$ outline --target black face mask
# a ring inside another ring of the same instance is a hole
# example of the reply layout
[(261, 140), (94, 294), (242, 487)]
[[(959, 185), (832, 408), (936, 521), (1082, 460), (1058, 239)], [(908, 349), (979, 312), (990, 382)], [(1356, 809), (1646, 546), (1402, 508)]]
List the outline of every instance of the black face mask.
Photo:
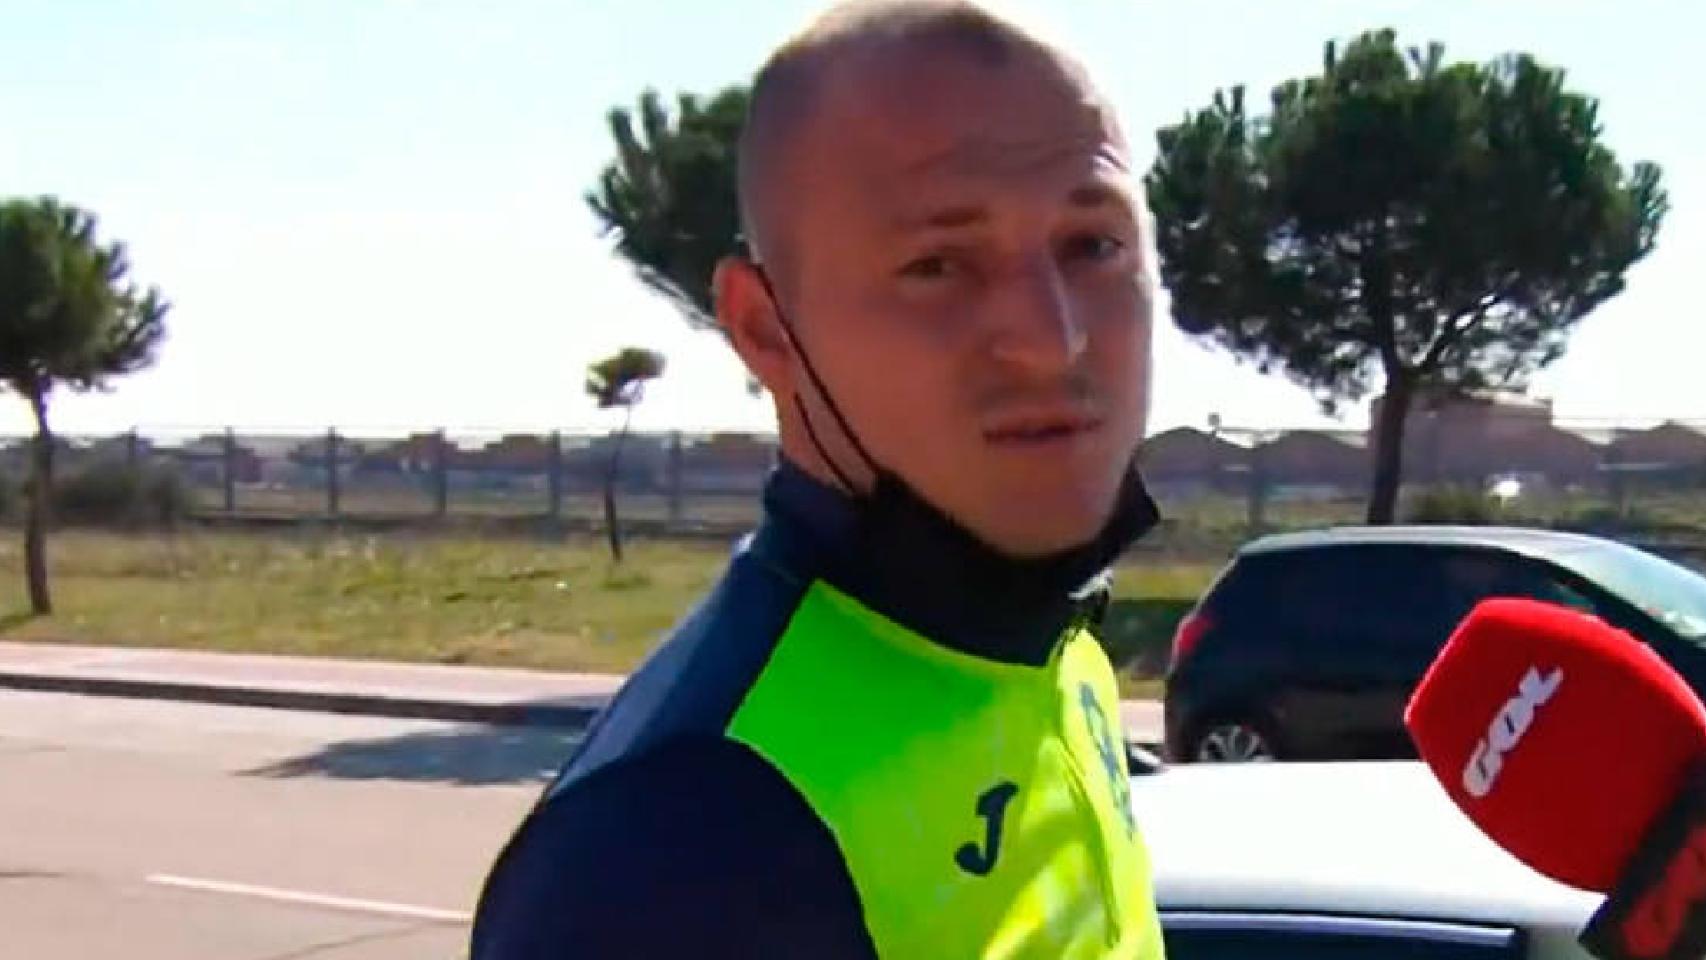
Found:
[(904, 479), (872, 457), (841, 411), (811, 361), (765, 272), (758, 266), (758, 274), (771, 299), (781, 324), (813, 385), (842, 432), (875, 479), (868, 491), (861, 493), (825, 447), (799, 394), (793, 398), (813, 445), (855, 503), (857, 518), (856, 539), (861, 555), (878, 558), (883, 580), (901, 583), (930, 582), (945, 590), (965, 589), (992, 614), (1008, 608), (1017, 615), (1046, 597), (1060, 597), (1081, 591), (1134, 542), (1158, 525), (1160, 515), (1139, 474), (1135, 449), (1127, 463), (1111, 514), (1099, 531), (1088, 541), (1044, 556), (1015, 557), (991, 547), (912, 488)]

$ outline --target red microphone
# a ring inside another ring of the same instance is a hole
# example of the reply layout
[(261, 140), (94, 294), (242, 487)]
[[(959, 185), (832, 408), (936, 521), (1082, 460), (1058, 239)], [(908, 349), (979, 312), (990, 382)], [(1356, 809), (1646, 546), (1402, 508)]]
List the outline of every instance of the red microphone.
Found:
[(1578, 888), (1611, 894), (1581, 936), (1584, 946), (1606, 958), (1706, 957), (1706, 709), (1681, 677), (1646, 645), (1588, 614), (1532, 600), (1494, 597), (1479, 604), (1456, 630), (1409, 701), (1403, 719), (1421, 755), (1456, 804), (1494, 841), (1539, 873)]

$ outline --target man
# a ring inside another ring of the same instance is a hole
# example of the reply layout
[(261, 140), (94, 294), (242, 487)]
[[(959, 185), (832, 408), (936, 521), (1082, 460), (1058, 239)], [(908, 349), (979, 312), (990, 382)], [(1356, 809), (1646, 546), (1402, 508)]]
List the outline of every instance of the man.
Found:
[(1113, 670), (1090, 633), (1106, 601), (1105, 568), (1156, 520), (1133, 463), (1147, 417), (1153, 260), (1126, 144), (1110, 110), (1071, 59), (1020, 29), (962, 1), (844, 4), (779, 51), (757, 77), (740, 153), (740, 193), (750, 257), (722, 263), (716, 278), (718, 313), (733, 345), (776, 400), (783, 460), (766, 488), (764, 520), (714, 590), (632, 678), (502, 854), (485, 888), (473, 936), (473, 960), (609, 957), (1160, 958), (1146, 854), (1130, 808)]

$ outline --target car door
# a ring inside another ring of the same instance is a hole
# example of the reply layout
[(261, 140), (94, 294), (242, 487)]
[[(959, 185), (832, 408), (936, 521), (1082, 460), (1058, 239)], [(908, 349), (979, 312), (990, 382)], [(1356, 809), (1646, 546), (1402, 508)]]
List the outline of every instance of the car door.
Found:
[(1446, 609), (1444, 590), (1438, 574), (1438, 553), (1431, 547), (1401, 544), (1359, 544), (1322, 547), (1297, 568), (1276, 616), (1302, 656), (1278, 707), (1288, 735), (1299, 744), (1299, 752), (1324, 759), (1357, 759), (1413, 757), (1415, 752), (1401, 721), (1404, 704), (1456, 624)]

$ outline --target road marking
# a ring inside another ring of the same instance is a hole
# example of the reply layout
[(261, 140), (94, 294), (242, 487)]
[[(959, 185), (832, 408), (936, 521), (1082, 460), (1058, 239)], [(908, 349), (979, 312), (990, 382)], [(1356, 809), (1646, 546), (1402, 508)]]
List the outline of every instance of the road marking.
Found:
[(470, 923), (473, 917), (466, 912), (289, 890), (234, 882), (156, 874), (145, 878), (148, 883), (176, 888), (329, 908), (337, 910), (435, 922)]

